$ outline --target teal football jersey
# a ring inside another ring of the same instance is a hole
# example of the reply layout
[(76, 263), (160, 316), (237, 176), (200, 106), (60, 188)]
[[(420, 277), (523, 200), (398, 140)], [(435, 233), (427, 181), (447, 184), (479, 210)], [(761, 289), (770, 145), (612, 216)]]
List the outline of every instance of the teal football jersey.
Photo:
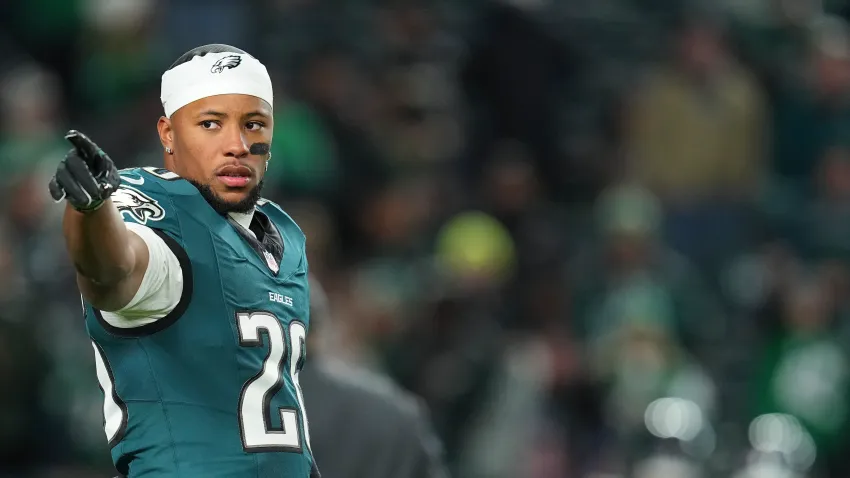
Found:
[(253, 219), (262, 232), (255, 237), (230, 218), (217, 214), (192, 184), (169, 171), (156, 168), (121, 170), (122, 183), (112, 199), (125, 221), (138, 223), (154, 230), (177, 256), (183, 273), (182, 295), (176, 308), (162, 319), (134, 328), (116, 328), (105, 321), (101, 312), (84, 302), (87, 329), (95, 351), (97, 374), (104, 396), (104, 426), (116, 469), (130, 478), (143, 477), (227, 478), (252, 477), (306, 478), (317, 475), (309, 444), (309, 432), (298, 376), (306, 356), (305, 339), (309, 324), (309, 291), (304, 235), (292, 219), (273, 203), (260, 200)]

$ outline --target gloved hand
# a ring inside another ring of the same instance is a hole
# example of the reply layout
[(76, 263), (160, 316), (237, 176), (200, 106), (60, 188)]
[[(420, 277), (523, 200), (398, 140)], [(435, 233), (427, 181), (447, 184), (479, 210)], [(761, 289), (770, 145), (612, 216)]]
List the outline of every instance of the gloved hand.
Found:
[(55, 174), (49, 184), (49, 191), (54, 200), (59, 202), (65, 198), (77, 211), (86, 212), (97, 210), (116, 189), (120, 183), (118, 171), (112, 160), (96, 144), (83, 134), (75, 130), (70, 130), (65, 137), (75, 146), (67, 154), (59, 165)]

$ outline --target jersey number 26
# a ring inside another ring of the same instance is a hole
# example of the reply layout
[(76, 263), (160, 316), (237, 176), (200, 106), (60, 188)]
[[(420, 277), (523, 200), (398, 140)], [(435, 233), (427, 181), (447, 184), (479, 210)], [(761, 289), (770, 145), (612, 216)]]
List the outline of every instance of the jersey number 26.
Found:
[[(243, 446), (247, 452), (285, 451), (302, 452), (299, 422), (303, 424), (304, 434), (309, 449), (309, 431), (301, 389), (298, 378), (305, 356), (306, 327), (300, 321), (292, 321), (289, 325), (289, 349), (287, 354), (286, 335), (282, 324), (273, 314), (266, 312), (243, 312), (236, 315), (240, 346), (258, 347), (263, 345), (260, 335), (262, 329), (267, 333), (269, 352), (264, 361), (262, 370), (243, 386), (239, 402), (239, 420)], [(282, 429), (275, 430), (271, 425), (269, 402), (283, 385), (282, 365), (285, 365), (295, 389), (299, 409), (279, 408)]]
[[(260, 347), (264, 345), (261, 335), (264, 331), (268, 339), (268, 351), (261, 370), (242, 386), (238, 407), (238, 418), (243, 448), (247, 452), (302, 452), (301, 429), (302, 425), (308, 449), (310, 438), (302, 393), (298, 378), (305, 356), (306, 329), (303, 323), (296, 321), (290, 322), (288, 334), (284, 332), (284, 327), (277, 317), (267, 311), (237, 313), (236, 318), (240, 347)], [(98, 381), (104, 393), (104, 428), (111, 447), (117, 444), (123, 437), (127, 422), (127, 407), (115, 392), (113, 377), (103, 351), (93, 342)], [(279, 430), (272, 426), (270, 404), (272, 398), (284, 385), (284, 373), (288, 373), (294, 386), (298, 404), (297, 408), (278, 408), (282, 426)]]

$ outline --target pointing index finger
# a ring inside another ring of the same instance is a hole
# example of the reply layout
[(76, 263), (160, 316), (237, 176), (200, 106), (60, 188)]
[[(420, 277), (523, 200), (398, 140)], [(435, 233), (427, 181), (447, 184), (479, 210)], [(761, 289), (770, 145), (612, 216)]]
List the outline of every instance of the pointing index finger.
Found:
[(65, 137), (77, 150), (84, 158), (90, 161), (96, 159), (101, 153), (100, 148), (90, 139), (82, 133), (76, 130), (71, 130), (66, 133)]

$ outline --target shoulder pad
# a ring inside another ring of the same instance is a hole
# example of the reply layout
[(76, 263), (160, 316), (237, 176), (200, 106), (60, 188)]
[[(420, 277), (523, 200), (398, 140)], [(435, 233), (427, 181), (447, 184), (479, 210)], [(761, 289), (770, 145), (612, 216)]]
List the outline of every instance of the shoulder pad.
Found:
[(264, 198), (262, 198), (257, 201), (256, 207), (263, 211), (275, 224), (284, 234), (294, 234), (294, 237), (304, 237), (303, 232), (291, 216), (287, 213), (276, 203)]

